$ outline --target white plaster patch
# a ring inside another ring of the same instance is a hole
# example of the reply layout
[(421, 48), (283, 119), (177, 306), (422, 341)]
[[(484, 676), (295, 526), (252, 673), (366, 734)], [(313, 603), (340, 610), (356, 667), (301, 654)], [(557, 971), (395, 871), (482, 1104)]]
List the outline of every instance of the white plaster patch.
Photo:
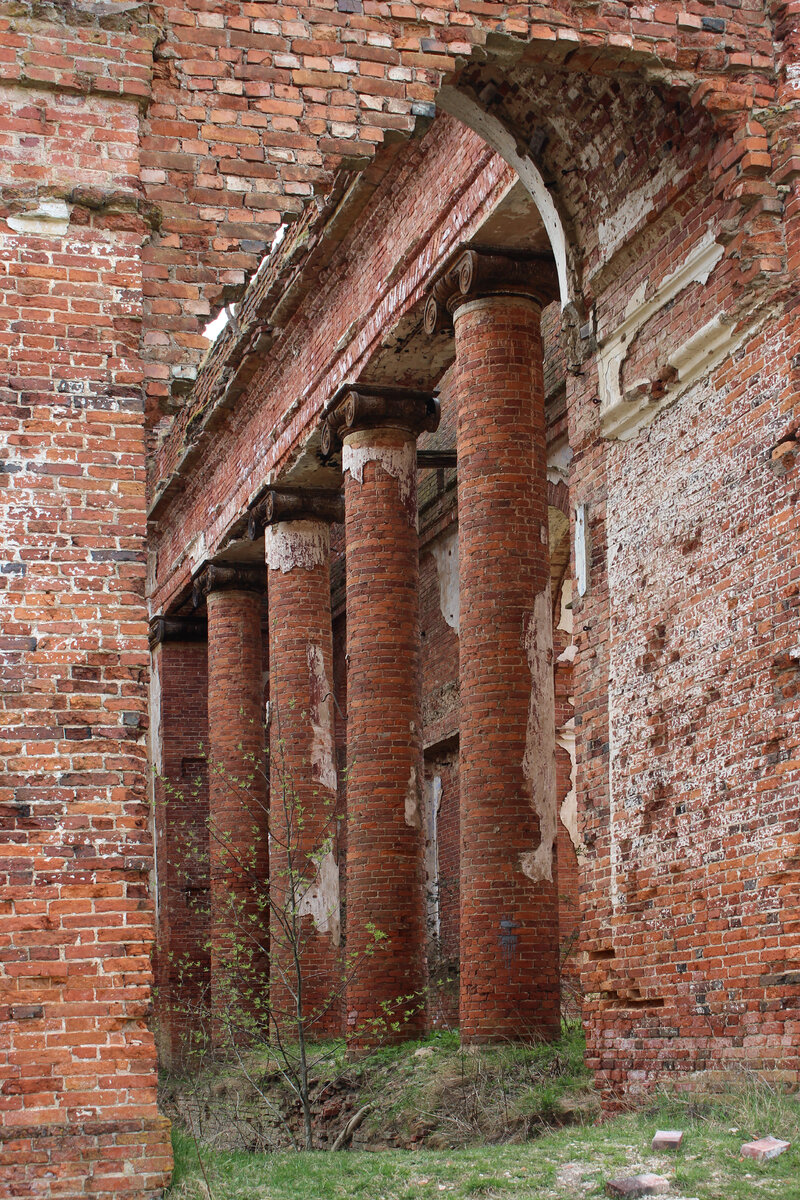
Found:
[[(651, 423), (657, 412), (676, 399), (677, 391), (668, 387), (660, 401), (654, 402), (647, 396), (636, 395), (632, 398), (622, 395), (621, 371), (630, 346), (640, 329), (658, 312), (688, 286), (694, 283), (705, 284), (724, 252), (723, 246), (715, 241), (712, 232), (707, 232), (679, 266), (662, 280), (649, 300), (644, 299), (646, 281), (630, 299), (622, 322), (603, 339), (597, 353), (601, 421), (604, 436), (627, 440)], [(696, 376), (679, 381), (686, 387)], [(709, 364), (701, 359), (701, 368)]]
[(161, 699), (160, 654), (151, 654), (150, 680), (149, 685), (149, 734), (150, 750), (149, 757), (153, 770), (153, 775), (160, 774), (163, 768), (163, 744), (161, 710), (162, 706)]
[(572, 639), (573, 631), (572, 594), (572, 582), (571, 578), (564, 578), (560, 594), (559, 618), (557, 629), (568, 634), (570, 640), (564, 651), (558, 657), (557, 662), (572, 663), (576, 657), (577, 647)]
[(414, 439), (404, 439), (400, 445), (377, 445), (373, 444), (357, 445), (351, 444), (350, 437), (345, 437), (342, 455), (342, 471), (351, 475), (359, 484), (363, 484), (363, 475), (365, 464), (372, 462), (377, 463), (387, 474), (397, 479), (401, 502), (408, 512), (414, 514), (414, 522), (416, 526), (416, 494), (417, 478), (416, 445)]
[(563, 440), (550, 454), (547, 461), (547, 480), (555, 485), (560, 482), (568, 483), (569, 477), (569, 467), (573, 457), (573, 453), (567, 441)]
[(297, 521), (281, 521), (269, 526), (265, 530), (265, 556), (268, 568), (286, 573), (296, 568), (311, 569), (324, 565), (329, 552), (329, 527), (326, 522), (315, 520), (301, 520)]
[(574, 718), (570, 719), (556, 731), (556, 744), (569, 754), (571, 766), (570, 771), (570, 788), (562, 802), (560, 810), (560, 818), (561, 822), (567, 830), (577, 853), (579, 862), (582, 861), (582, 847), (579, 835), (578, 824), (576, 778), (577, 774), (576, 747), (576, 738)]
[(424, 784), (425, 847), (424, 863), (425, 867), (426, 906), (428, 937), (437, 938), (440, 934), (440, 904), (439, 881), (438, 840), (438, 818), (442, 796), (442, 780), (440, 775), (436, 775), (431, 779), (425, 779)]
[(447, 625), (459, 633), (460, 607), (459, 566), (459, 542), (457, 525), (453, 525), (432, 543), (429, 548), (435, 562), (439, 587), (439, 600), (441, 614)]
[(683, 176), (675, 174), (675, 164), (671, 160), (664, 163), (654, 176), (647, 180), (639, 187), (628, 192), (623, 200), (612, 214), (598, 221), (597, 228), (601, 265), (609, 262), (618, 249), (642, 221), (653, 206), (653, 200), (668, 185), (680, 186)]
[(337, 773), (335, 764), (333, 700), (331, 688), (325, 672), (322, 648), (314, 644), (309, 644), (307, 651), (311, 698), (310, 711), (312, 734), (311, 758), (312, 778), (334, 793), (337, 788)]
[(575, 572), (578, 595), (582, 597), (586, 594), (588, 587), (589, 548), (588, 543), (588, 524), (586, 518), (586, 506), (582, 504), (576, 507), (575, 516), (574, 547)]
[(422, 829), (420, 806), (420, 787), (416, 767), (412, 765), (406, 790), (404, 802), (405, 811), (404, 816), (406, 825), (416, 829)]
[(16, 232), (28, 235), (38, 235), (46, 237), (62, 237), (67, 233), (71, 213), (73, 206), (60, 199), (41, 200), (36, 210), (7, 217), (7, 224)]
[(531, 676), (531, 687), (526, 734), (526, 747), (522, 764), (523, 775), (528, 784), (532, 805), (539, 818), (540, 842), (537, 848), (521, 856), (520, 863), (523, 872), (534, 882), (553, 879), (553, 849), (557, 833), (555, 739), (555, 708), (552, 653), (552, 627), (550, 591), (548, 587), (537, 595), (532, 613), (523, 632), (523, 640)]
[(205, 532), (201, 532), (188, 545), (186, 552), (190, 565), (193, 574), (195, 569), (206, 558), (206, 543)]
[(160, 666), (161, 656), (158, 651), (150, 656), (150, 669), (148, 694), (149, 716), (148, 739), (148, 760), (151, 766), (148, 776), (147, 786), (149, 805), (149, 824), (153, 848), (152, 867), (149, 873), (150, 893), (154, 900), (155, 920), (157, 928), (160, 915), (160, 899), (159, 868), (160, 846), (157, 835), (156, 812), (156, 780), (163, 770), (162, 690), (160, 675)]
[(338, 946), (340, 942), (340, 886), (338, 865), (332, 852), (328, 850), (319, 861), (316, 879), (310, 886), (301, 900), (298, 910), (300, 916), (310, 915), (317, 930), (322, 933), (330, 933), (333, 944)]
[(691, 383), (728, 353), (730, 349), (734, 328), (730, 325), (723, 322), (718, 314), (703, 326), (669, 356), (668, 363), (676, 369), (681, 383)]

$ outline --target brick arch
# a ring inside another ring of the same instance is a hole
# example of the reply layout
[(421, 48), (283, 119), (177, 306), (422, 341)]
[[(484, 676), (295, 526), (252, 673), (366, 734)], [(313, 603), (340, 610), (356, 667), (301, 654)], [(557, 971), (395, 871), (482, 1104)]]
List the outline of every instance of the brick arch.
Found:
[[(179, 10), (166, 9), (155, 35), (153, 97), (142, 127), (142, 173), (149, 200), (162, 209), (162, 226), (145, 250), (149, 278), (145, 285), (146, 325), (163, 334), (149, 344), (151, 390), (157, 398), (165, 375), (189, 376), (203, 349), (202, 327), (225, 300), (236, 297), (261, 261), (281, 223), (298, 219), (311, 199), (328, 194), (338, 173), (374, 171), (376, 151), (386, 154), (430, 120), (441, 87), (464, 89), (464, 79), (495, 75), (502, 97), (515, 90), (514, 72), (542, 68), (565, 81), (634, 78), (681, 98), (683, 110), (708, 113), (712, 127), (732, 138), (754, 104), (766, 104), (773, 95), (773, 43), (766, 17), (700, 18), (677, 12), (654, 23), (645, 9), (597, 18), (567, 5), (497, 5), (497, 16), (467, 14), (455, 3), (431, 21), (423, 4), (365, 14), (361, 0), (337, 0), (335, 10), (291, 10), (286, 16), (223, 2), (199, 0)], [(719, 51), (720, 23), (725, 31), (725, 53)], [(522, 141), (523, 157), (530, 158), (528, 138)]]

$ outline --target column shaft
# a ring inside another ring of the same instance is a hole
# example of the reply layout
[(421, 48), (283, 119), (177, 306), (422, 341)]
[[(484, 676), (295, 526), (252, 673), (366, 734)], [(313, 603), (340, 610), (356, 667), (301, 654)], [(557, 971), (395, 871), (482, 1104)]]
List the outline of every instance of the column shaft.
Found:
[(341, 1032), (342, 983), (339, 968), (340, 921), (336, 799), (337, 795), (334, 736), (333, 665), (329, 561), (329, 524), (317, 518), (277, 522), (265, 529), (270, 631), (270, 769), (271, 1009), (276, 1022), (292, 1025), (300, 1015), (312, 1037)]
[(232, 1006), (239, 1004), (244, 1012), (257, 1016), (266, 999), (268, 975), (268, 932), (261, 908), (268, 888), (268, 818), (264, 744), (261, 596), (249, 590), (228, 588), (208, 593), (208, 669), (210, 921), (212, 1007), (220, 1020), (215, 1036), (224, 1038), (226, 1013), (233, 1017)]
[[(359, 964), (347, 991), (347, 1022), (353, 1041), (403, 1040), (424, 1028), (424, 921), (420, 795), (422, 774), (419, 658), (418, 555), (415, 435), (402, 429), (383, 426), (345, 435), (342, 466), (345, 474), (348, 685), (347, 872), (347, 913), (346, 944), (348, 960)], [(363, 959), (373, 945), (373, 928), (382, 938), (371, 958)]]
[(461, 832), (460, 1017), (462, 1040), (476, 1042), (531, 1035), (556, 1036), (559, 1030), (558, 909), (555, 853), (555, 740), (545, 434), (539, 305), (521, 296), (498, 295), (463, 303), (455, 312), (458, 414), (458, 491), (460, 566), (460, 756)]

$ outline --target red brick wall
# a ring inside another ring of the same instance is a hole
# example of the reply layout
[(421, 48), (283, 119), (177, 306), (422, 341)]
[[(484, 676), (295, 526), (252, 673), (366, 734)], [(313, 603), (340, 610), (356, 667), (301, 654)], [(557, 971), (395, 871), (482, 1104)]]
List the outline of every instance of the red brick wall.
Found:
[[(792, 900), (796, 886), (797, 815), (796, 636), (797, 591), (792, 507), (797, 475), (797, 454), (791, 454), (785, 475), (772, 456), (798, 418), (790, 380), (791, 324), (777, 323), (659, 421), (646, 439), (608, 449), (593, 483), (584, 475), (584, 494), (592, 506), (592, 591), (577, 606), (579, 760), (588, 866), (583, 894), (589, 1061), (601, 1074), (608, 1100), (648, 1087), (668, 1072), (734, 1076), (744, 1067), (796, 1082), (798, 1064), (788, 1049), (795, 1040), (797, 932)], [(595, 490), (602, 477), (605, 505)]]
[[(95, 1075), (70, 1062), (91, 1101), (70, 1111), (60, 1066), (37, 1043), (39, 1027), (12, 1029), (14, 1085), (3, 1120), (23, 1127), (34, 1107), (45, 1116), (44, 1154), (64, 1157), (64, 1120), (90, 1140), (78, 1180), (93, 1171), (95, 1192), (115, 1195), (120, 1185), (98, 1131), (104, 1121), (157, 1150), (148, 1162), (131, 1149), (140, 1194), (160, 1186), (164, 1137), (153, 1103), (152, 1044), (140, 1028), (150, 977), (144, 947), (153, 923), (143, 885), (152, 854), (144, 831), (143, 692), (145, 677), (139, 319), (146, 290), (145, 365), (153, 410), (193, 376), (207, 312), (255, 266), (281, 215), (300, 208), (312, 185), (325, 192), (343, 156), (369, 160), (385, 129), (407, 128), (460, 56), (490, 28), (533, 43), (511, 83), (495, 61), (461, 70), (458, 86), (536, 158), (568, 232), (568, 273), (585, 322), (603, 340), (639, 292), (649, 297), (708, 227), (726, 251), (708, 286), (694, 285), (642, 327), (620, 372), (625, 391), (655, 399), (673, 384), (670, 349), (721, 309), (734, 327), (760, 304), (762, 317), (706, 391), (699, 385), (630, 444), (602, 443), (591, 337), (568, 389), (573, 501), (587, 505), (592, 544), (590, 590), (575, 610), (580, 648), (575, 677), (587, 906), (592, 1059), (610, 1094), (639, 1075), (741, 1056), (754, 1064), (778, 1062), (781, 1039), (794, 1037), (792, 963), (798, 931), (786, 913), (793, 868), (796, 737), (789, 719), (794, 685), (791, 508), (794, 451), (771, 456), (793, 439), (797, 328), (790, 304), (798, 265), (797, 124), (791, 112), (797, 22), (788, 5), (744, 9), (717, 3), (699, 15), (672, 8), (567, 12), (527, 5), (471, 13), (410, 5), (399, 13), (326, 10), (275, 17), (225, 13), (200, 1), (166, 13), (164, 27), (138, 25), (148, 14), (61, 9), (51, 25), (23, 10), (2, 19), (4, 80), (0, 124), (9, 216), (35, 212), (43, 199), (73, 203), (69, 230), (2, 227), (2, 337), (14, 365), (0, 384), (9, 463), (2, 476), (16, 550), (3, 573), (8, 594), (25, 593), (7, 625), (7, 726), (29, 733), (8, 743), (4, 799), (22, 824), (21, 845), (56, 847), (41, 906), (60, 905), (90, 928), (130, 925), (130, 955), (104, 958), (114, 1000), (97, 999)], [(213, 554), (247, 504), (253, 480), (281, 466), (339, 382), (365, 368), (384, 334), (420, 299), (438, 262), (471, 231), (513, 174), (472, 137), (440, 124), (425, 140), (385, 147), (354, 190), (359, 226), (348, 234), (334, 219), (349, 177), (304, 215), (240, 312), (245, 344), (257, 319), (286, 330), (228, 427), (224, 413), (196, 476), (174, 488), (153, 519), (154, 604), (159, 612), (183, 594), (204, 553)], [(74, 926), (59, 919), (56, 955), (27, 928), (7, 934), (44, 1004), (64, 1002), (63, 1037), (75, 1029), (77, 961), (97, 975), (102, 954), (76, 959)], [(218, 343), (155, 462), (152, 492), (162, 487), (225, 387), (221, 362), (240, 336), (232, 329)], [(646, 972), (626, 996), (628, 971), (660, 895), (660, 929), (688, 916), (667, 957), (676, 970), (663, 997)], [(134, 1022), (144, 1072), (109, 1082), (102, 1071), (117, 1003)], [(683, 914), (670, 871), (673, 821), (693, 812), (692, 914)], [(718, 934), (721, 920), (738, 982), (718, 988), (729, 962), (714, 950), (708, 977), (675, 956)], [(737, 855), (728, 870), (755, 880), (752, 899), (715, 900), (736, 893), (711, 832), (723, 819)], [(64, 874), (78, 840), (101, 836), (101, 866)], [(665, 778), (638, 760), (641, 745), (680, 747)], [(662, 857), (641, 859), (641, 811), (651, 814)], [(656, 725), (625, 699), (634, 683), (648, 695)], [(738, 515), (750, 503), (768, 537), (755, 539)], [(707, 702), (697, 698), (710, 661), (721, 676)], [(30, 851), (8, 888), (31, 888)], [(155, 94), (142, 129), (138, 107), (149, 92), (155, 44)], [(780, 969), (740, 965), (739, 946)], [(738, 596), (740, 616), (726, 616), (721, 586)], [(457, 214), (442, 225), (439, 217), (461, 182)], [(22, 1142), (16, 1174), (38, 1172)], [(653, 64), (660, 83), (646, 87), (636, 71)], [(656, 568), (636, 555), (648, 543), (658, 548)], [(641, 777), (647, 786), (628, 796), (619, 781)], [(634, 868), (623, 889), (612, 867), (622, 862)], [(402, 233), (382, 239), (399, 209)], [(28, 1079), (48, 1079), (48, 1091), (30, 1093)], [(608, 821), (626, 813), (611, 845)], [(745, 119), (756, 105), (766, 124)]]
[[(468, 11), (463, 4), (330, 4), (319, 8), (277, 7), (230, 13), (211, 0), (196, 0), (190, 5), (167, 7), (155, 50), (153, 97), (143, 128), (143, 177), (150, 199), (164, 208), (163, 234), (148, 252), (147, 308), (154, 339), (147, 375), (154, 409), (201, 356), (199, 334), (209, 309), (255, 269), (279, 222), (296, 217), (313, 190), (325, 190), (341, 164), (368, 164), (376, 151), (429, 116), (440, 82), (493, 33), (514, 53), (513, 39), (533, 42), (533, 56), (548, 69), (568, 59), (571, 71), (626, 76), (642, 65), (652, 65), (666, 89), (673, 85), (732, 128), (754, 104), (769, 104), (775, 96), (769, 72), (773, 62), (772, 32), (765, 8), (716, 3), (695, 14), (681, 5), (597, 10), (536, 3), (479, 5)], [(577, 173), (577, 187), (593, 187), (592, 175), (607, 166), (599, 159)], [(544, 108), (553, 100), (549, 80), (540, 88)], [(757, 159), (747, 169), (759, 171)]]
[(539, 305), (526, 298), (498, 294), (465, 303), (455, 316), (460, 580), (460, 737), (461, 839), (460, 1030), (471, 1043), (530, 1034), (552, 1037), (559, 1027), (557, 861), (550, 842), (549, 858), (534, 877), (524, 865), (547, 839), (548, 808), (556, 799), (543, 783), (553, 765), (555, 729), (544, 718), (535, 725), (536, 743), (530, 742), (530, 711), (549, 713), (552, 723), (552, 679), (551, 602), (546, 465), (546, 435)]
[(203, 641), (163, 641), (153, 654), (153, 727), (151, 731), (152, 766), (156, 772), (155, 857), (158, 904), (157, 939), (155, 961), (157, 1036), (160, 1060), (166, 1065), (178, 1068), (196, 1012), (207, 1000), (209, 973), (208, 938), (208, 784), (207, 645)]
[[(311, 1038), (341, 1033), (340, 917), (338, 888), (339, 840), (334, 705), (330, 690), (334, 687), (328, 523), (320, 520), (282, 522), (267, 530), (270, 661), (270, 902), (272, 909), (270, 944), (270, 1007), (274, 1021), (296, 1028), (295, 996), (297, 989), (295, 954), (301, 963), (304, 1020)], [(333, 867), (336, 889), (327, 874)]]
[[(346, 992), (347, 1029), (356, 1042), (407, 1040), (425, 1027), (425, 944), (423, 900), (421, 795), (423, 770), (420, 720), (418, 558), (416, 523), (416, 479), (407, 477), (409, 460), (414, 471), (415, 437), (404, 430), (387, 427), (353, 432), (345, 449), (368, 457), (345, 476), (347, 612), (347, 900), (346, 955), (356, 968)], [(396, 475), (381, 465), (379, 453), (403, 455)]]
[(268, 1028), (264, 999), (265, 983), (269, 976), (269, 913), (265, 906), (264, 881), (269, 879), (269, 785), (265, 743), (262, 626), (263, 595), (256, 591), (234, 586), (211, 591), (207, 598), (208, 642), (209, 874), (210, 1002), (217, 1022), (213, 1034), (221, 1046), (238, 1045), (242, 1036), (242, 1010), (252, 1014)]
[[(149, 235), (138, 189), (138, 103), (146, 46), (136, 36), (32, 21), (23, 13), (1, 19), (5, 86), (0, 97), (0, 156), (6, 192), (0, 215), (0, 301), (5, 358), (0, 379), (0, 418), (3, 433), (2, 518), (8, 539), (1, 584), (5, 605), (2, 651), (4, 728), (2, 800), (7, 847), (2, 874), (4, 1074), (0, 1119), (4, 1144), (0, 1190), (20, 1195), (156, 1196), (167, 1181), (171, 1160), (167, 1123), (156, 1109), (155, 1045), (146, 1023), (150, 1008), (153, 907), (148, 885), (153, 850), (148, 822), (146, 753), (148, 658), (145, 598), (145, 446), (139, 346), (142, 244)], [(46, 200), (72, 203), (69, 222), (13, 228)], [(25, 87), (9, 87), (17, 54), (23, 63)], [(65, 78), (80, 62), (83, 82)], [(70, 86), (63, 94), (52, 90), (57, 79)]]

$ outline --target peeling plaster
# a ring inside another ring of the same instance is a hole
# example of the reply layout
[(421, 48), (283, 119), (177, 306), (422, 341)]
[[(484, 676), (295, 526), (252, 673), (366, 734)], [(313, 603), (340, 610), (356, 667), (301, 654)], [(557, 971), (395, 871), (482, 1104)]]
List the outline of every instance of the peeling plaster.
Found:
[(329, 528), (326, 522), (315, 520), (300, 520), (296, 521), (282, 521), (265, 528), (265, 554), (267, 565), (270, 569), (286, 573), (296, 568), (311, 569), (321, 566), (325, 563), (329, 552)]
[(189, 560), (192, 573), (194, 573), (198, 565), (204, 561), (206, 557), (206, 543), (205, 532), (201, 531), (188, 545), (186, 551), (186, 555)]
[(424, 780), (425, 848), (424, 860), (425, 870), (426, 903), (428, 936), (434, 939), (440, 936), (440, 906), (438, 844), (438, 819), (442, 798), (442, 779), (440, 775), (434, 775), (432, 779)]
[[(707, 232), (679, 266), (662, 280), (649, 300), (645, 300), (646, 280), (629, 300), (623, 320), (612, 332), (603, 338), (597, 354), (601, 422), (604, 436), (628, 440), (650, 424), (657, 413), (677, 398), (677, 389), (668, 387), (660, 401), (656, 402), (636, 392), (632, 398), (622, 393), (621, 376), (623, 363), (637, 334), (650, 319), (687, 287), (694, 283), (705, 284), (724, 252), (724, 247), (715, 241), (712, 232)], [(681, 388), (696, 380), (700, 371), (709, 367), (710, 363), (706, 358), (694, 356), (695, 372), (680, 379)], [(683, 346), (672, 353), (692, 358), (690, 347), (697, 334)], [(725, 352), (725, 343), (720, 343), (722, 350), (721, 358)]]
[(333, 703), (332, 691), (325, 672), (322, 649), (314, 644), (308, 644), (307, 651), (310, 687), (310, 717), (313, 736), (311, 751), (312, 778), (334, 793), (337, 789), (337, 773), (335, 763)]
[(412, 765), (405, 795), (405, 825), (417, 829), (422, 829), (419, 779), (416, 767)]
[(529, 789), (532, 805), (539, 818), (540, 842), (537, 848), (521, 856), (520, 863), (523, 872), (534, 882), (553, 879), (553, 850), (557, 832), (555, 742), (555, 701), (554, 697), (551, 606), (549, 586), (538, 594), (523, 634), (523, 640), (531, 676), (531, 688), (526, 735), (526, 747), (522, 765), (523, 774)]
[(328, 851), (319, 861), (316, 879), (302, 898), (298, 910), (300, 916), (310, 915), (317, 930), (322, 933), (330, 933), (333, 945), (340, 945), (340, 886), (338, 865), (332, 852)]
[(439, 601), (441, 614), (447, 625), (459, 634), (460, 606), (458, 525), (453, 525), (427, 547), (435, 560), (439, 589)]
[(577, 647), (573, 640), (572, 585), (571, 578), (565, 578), (562, 584), (560, 595), (560, 608), (557, 629), (568, 634), (570, 640), (564, 651), (559, 655), (557, 662), (572, 663), (576, 657)]
[(561, 482), (568, 484), (569, 480), (569, 467), (573, 457), (573, 451), (565, 439), (550, 454), (547, 461), (547, 481), (554, 484)]
[(386, 474), (398, 480), (400, 499), (409, 517), (409, 523), (417, 527), (417, 508), (416, 497), (417, 477), (416, 444), (414, 439), (404, 437), (402, 441), (379, 445), (375, 431), (365, 431), (369, 439), (359, 445), (359, 434), (348, 434), (344, 440), (342, 456), (342, 474), (349, 472), (352, 478), (362, 485), (364, 466), (370, 462), (378, 463)]
[(156, 781), (163, 771), (162, 691), (160, 673), (161, 654), (157, 652), (150, 655), (150, 667), (148, 693), (149, 719), (148, 728), (148, 760), (151, 765), (148, 775), (147, 786), (149, 805), (149, 824), (153, 848), (152, 866), (149, 873), (150, 893), (154, 899), (154, 915), (157, 929), (160, 915), (159, 858), (159, 847), (156, 822)]
[(580, 503), (575, 509), (574, 548), (575, 574), (578, 596), (583, 597), (588, 589), (590, 552), (588, 534), (588, 526), (586, 510), (586, 505)]
[(7, 217), (7, 224), (16, 232), (27, 235), (36, 235), (52, 238), (65, 236), (68, 230), (71, 211), (74, 206), (60, 199), (41, 200), (36, 210)]
[(582, 846), (580, 839), (578, 827), (577, 797), (576, 782), (577, 772), (576, 749), (576, 736), (574, 718), (570, 719), (556, 731), (556, 745), (562, 748), (569, 754), (571, 766), (570, 773), (570, 788), (562, 802), (560, 810), (560, 819), (562, 824), (567, 830), (577, 853), (579, 863), (583, 861)]
[(607, 217), (599, 220), (597, 226), (600, 267), (609, 262), (619, 248), (653, 208), (653, 202), (656, 196), (668, 186), (679, 188), (686, 176), (686, 172), (680, 173), (676, 176), (674, 163), (671, 159), (664, 163), (654, 176), (644, 182), (641, 186), (630, 191), (614, 212)]

